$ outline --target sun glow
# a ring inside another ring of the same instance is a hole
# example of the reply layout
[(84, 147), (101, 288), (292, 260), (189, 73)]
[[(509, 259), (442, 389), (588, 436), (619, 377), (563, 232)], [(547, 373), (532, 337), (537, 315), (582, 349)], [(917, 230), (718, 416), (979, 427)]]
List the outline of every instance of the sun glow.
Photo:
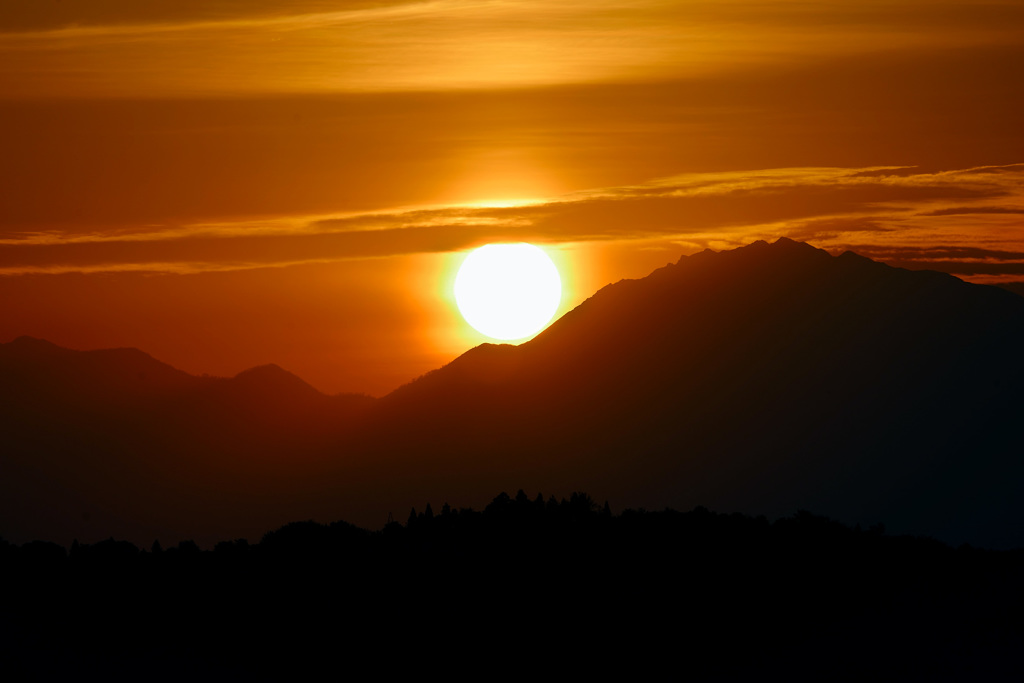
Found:
[(462, 264), (455, 279), (454, 292), (457, 305), (465, 320), (477, 331), (491, 338), (508, 341), (526, 338), (543, 329), (552, 318), (560, 303), (562, 291), (559, 273), (549, 256), (541, 248), (525, 243), (512, 244), (492, 244), (481, 247), (470, 253)]

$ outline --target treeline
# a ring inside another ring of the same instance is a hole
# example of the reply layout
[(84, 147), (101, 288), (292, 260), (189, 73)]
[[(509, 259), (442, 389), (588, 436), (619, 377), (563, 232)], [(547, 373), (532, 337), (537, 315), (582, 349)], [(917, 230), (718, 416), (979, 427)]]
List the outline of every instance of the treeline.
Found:
[(881, 527), (860, 530), (804, 511), (777, 521), (698, 508), (688, 512), (628, 510), (616, 515), (581, 492), (559, 500), (520, 493), (501, 494), (481, 511), (427, 506), (376, 532), (336, 523), (296, 522), (266, 534), (257, 542), (227, 540), (206, 551), (190, 541), (145, 549), (114, 539), (67, 549), (50, 543), (0, 544), (0, 563), (9, 589), (0, 611), (7, 665), (28, 677), (55, 679), (97, 669), (109, 678), (189, 679), (249, 677), (274, 679), (312, 673), (325, 666), (382, 666), (399, 675), (435, 671), (478, 676), (493, 671), (655, 677), (665, 673), (696, 680), (767, 678), (864, 679), (884, 671), (901, 680), (951, 680), (1023, 673), (1018, 651), (1024, 642), (1024, 553), (949, 547), (933, 540), (886, 535)]
[[(128, 541), (110, 539), (91, 544), (73, 543), (70, 550), (51, 542), (33, 541), (18, 547), (0, 538), (0, 559), (9, 570), (21, 565), (34, 570), (59, 567), (120, 566), (231, 562), (247, 557), (255, 561), (297, 557), (350, 563), (392, 558), (392, 553), (465, 555), (516, 550), (544, 550), (561, 554), (583, 549), (600, 554), (626, 549), (661, 556), (713, 551), (718, 557), (773, 551), (789, 553), (875, 552), (881, 550), (905, 554), (949, 554), (953, 549), (933, 539), (884, 536), (884, 524), (861, 530), (805, 511), (770, 523), (766, 518), (737, 514), (718, 514), (700, 506), (689, 512), (632, 510), (613, 515), (607, 502), (599, 506), (587, 493), (574, 493), (568, 498), (528, 496), (521, 489), (514, 498), (503, 492), (481, 511), (443, 505), (436, 514), (429, 503), (420, 511), (413, 507), (404, 524), (391, 520), (381, 531), (369, 531), (341, 521), (327, 524), (310, 521), (295, 522), (267, 533), (255, 544), (246, 539), (226, 540), (205, 551), (189, 539), (164, 549), (158, 539), (145, 550)], [(987, 554), (1018, 558), (1020, 552)], [(960, 554), (982, 552), (965, 545)]]

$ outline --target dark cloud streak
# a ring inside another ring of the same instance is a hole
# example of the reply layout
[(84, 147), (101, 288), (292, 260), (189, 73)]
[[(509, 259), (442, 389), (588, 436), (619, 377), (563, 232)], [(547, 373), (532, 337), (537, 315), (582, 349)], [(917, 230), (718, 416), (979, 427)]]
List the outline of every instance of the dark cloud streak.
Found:
[(1011, 215), (1024, 214), (1024, 208), (1012, 207), (982, 206), (976, 207), (952, 207), (921, 213), (920, 216), (947, 216), (970, 215)]
[(896, 267), (912, 270), (934, 270), (960, 276), (993, 276), (1024, 275), (1024, 263), (998, 263), (976, 262), (972, 261), (964, 262), (948, 260), (924, 260), (882, 259), (884, 263)]
[(923, 247), (891, 246), (861, 246), (857, 248), (861, 254), (873, 258), (910, 260), (908, 259), (931, 260), (981, 259), (1000, 261), (1024, 261), (1024, 251), (1017, 252), (1011, 251), (969, 247), (951, 247), (945, 246)]
[(99, 26), (206, 21), (218, 21), (296, 15), (359, 9), (419, 2), (424, 0), (292, 0), (284, 2), (277, 0), (6, 0), (0, 3), (0, 32), (42, 31), (77, 26)]

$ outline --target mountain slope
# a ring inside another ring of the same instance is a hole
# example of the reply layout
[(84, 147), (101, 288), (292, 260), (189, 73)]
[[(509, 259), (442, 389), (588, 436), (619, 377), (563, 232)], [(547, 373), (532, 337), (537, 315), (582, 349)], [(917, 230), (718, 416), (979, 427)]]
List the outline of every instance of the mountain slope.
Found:
[[(1024, 520), (1012, 491), (1024, 478), (1021, 431), (1024, 330), (1024, 299), (995, 288), (968, 284), (944, 274), (898, 270), (849, 253), (835, 257), (805, 244), (782, 240), (721, 253), (703, 252), (656, 271), (649, 277), (608, 286), (533, 340), (519, 347), (482, 346), (385, 398), (386, 422), (413, 425), (422, 444), (441, 443), (440, 456), (467, 478), (499, 470), (512, 480), (552, 487), (583, 486), (593, 493), (639, 505), (695, 505), (775, 515), (803, 507), (853, 522), (885, 521), (897, 529), (993, 544), (1024, 543), (1012, 526)], [(389, 450), (403, 450), (395, 438)]]

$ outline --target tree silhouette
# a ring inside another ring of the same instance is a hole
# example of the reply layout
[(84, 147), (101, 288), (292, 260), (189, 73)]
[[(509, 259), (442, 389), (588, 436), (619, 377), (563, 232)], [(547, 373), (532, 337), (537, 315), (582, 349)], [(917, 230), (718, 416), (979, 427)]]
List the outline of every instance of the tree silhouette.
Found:
[[(992, 680), (1020, 680), (1018, 615), (1024, 607), (1019, 578), (1024, 568), (1024, 553), (954, 549), (937, 542), (860, 530), (803, 511), (776, 521), (697, 508), (688, 512), (626, 510), (614, 516), (608, 503), (598, 507), (587, 493), (575, 492), (549, 510), (544, 500), (497, 495), (484, 512), (443, 506), (437, 518), (411, 511), (409, 527), (391, 524), (376, 532), (344, 523), (294, 522), (264, 534), (259, 544), (225, 540), (206, 552), (190, 541), (143, 555), (133, 544), (112, 539), (77, 546), (73, 563), (58, 545), (35, 541), (19, 547), (0, 541), (0, 565), (14, 590), (6, 597), (0, 628), (5, 628), (5, 673), (13, 680), (31, 678), (9, 664), (11, 656), (36, 664), (40, 655), (52, 656), (63, 679), (84, 661), (69, 654), (100, 658), (113, 638), (127, 651), (185, 674), (191, 668), (267, 679), (303, 675), (302, 666), (324, 668), (342, 644), (348, 665), (378, 664), (401, 647), (408, 658), (395, 661), (399, 673), (455, 646), (475, 672), (525, 638), (556, 644), (516, 654), (536, 670), (569, 657), (578, 672), (655, 677), (685, 652), (687, 674), (696, 680), (871, 678), (871, 671), (909, 671), (924, 680), (964, 679), (979, 666)], [(405, 640), (379, 638), (400, 614), (431, 614), (438, 627)], [(567, 619), (535, 617), (552, 604), (566, 609)], [(494, 605), (516, 604), (517, 608), (495, 619)], [(344, 615), (335, 625), (324, 625), (323, 615)], [(105, 628), (94, 627), (99, 613), (106, 617)]]

